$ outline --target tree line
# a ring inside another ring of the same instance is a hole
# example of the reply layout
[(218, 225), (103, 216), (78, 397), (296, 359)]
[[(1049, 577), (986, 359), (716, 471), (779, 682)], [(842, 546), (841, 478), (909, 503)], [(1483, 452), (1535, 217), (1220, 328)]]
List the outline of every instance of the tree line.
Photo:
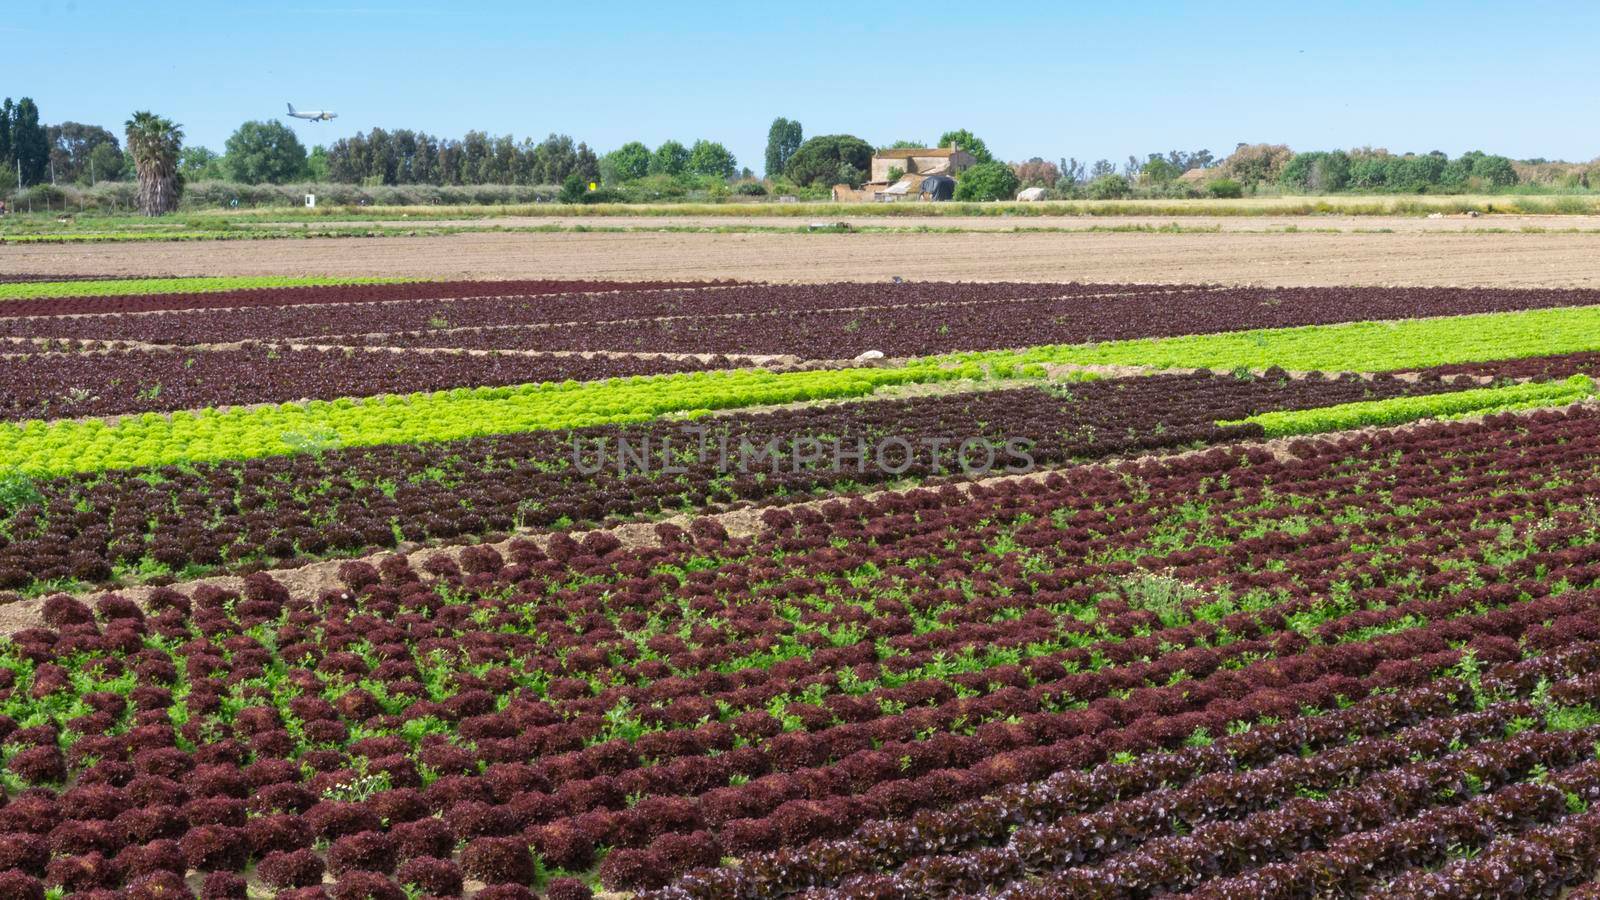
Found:
[[(758, 182), (719, 141), (665, 141), (654, 148), (633, 140), (604, 155), (567, 135), (553, 133), (541, 141), (473, 130), (458, 139), (436, 137), (420, 131), (374, 128), (307, 151), (294, 130), (278, 120), (245, 121), (227, 140), (222, 153), (183, 144), (180, 125), (140, 112), (125, 125), (123, 140), (107, 128), (68, 121), (45, 126), (32, 98), (0, 103), (0, 188), (140, 179), (140, 193), (151, 192), (150, 206), (171, 208), (186, 182), (211, 181), (279, 185), (303, 181), (373, 186), (562, 186), (559, 198), (567, 202), (630, 201), (704, 195), (790, 193), (819, 198), (834, 184), (861, 185), (869, 178), (876, 145), (849, 133), (805, 137), (802, 123), (779, 116), (770, 125), (764, 156), (766, 182)], [(1240, 144), (1223, 159), (1204, 149), (1129, 156), (1126, 162), (1030, 159), (1008, 163), (995, 159), (982, 139), (967, 129), (953, 129), (931, 142), (898, 139), (887, 147), (958, 146), (977, 161), (957, 178), (956, 199), (1009, 199), (1022, 187), (1042, 187), (1051, 199), (1230, 197), (1263, 191), (1322, 193), (1349, 191), (1404, 193), (1490, 191), (1516, 186), (1532, 165), (1475, 150), (1453, 158), (1442, 152), (1396, 154), (1377, 148), (1297, 152), (1282, 144)], [(1573, 187), (1588, 187), (1588, 170), (1581, 168)]]
[(460, 140), (440, 138), (407, 129), (391, 131), (378, 128), (333, 142), (326, 150), (326, 179), (335, 182), (374, 185), (432, 184), (439, 185), (517, 184), (528, 185), (560, 184), (575, 175), (590, 182), (600, 177), (600, 159), (586, 143), (574, 141), (569, 135), (551, 133), (543, 142), (525, 138), (519, 141), (510, 135), (491, 136), (481, 131), (470, 131)]
[(0, 106), (0, 183), (14, 187), (45, 183), (49, 178), (50, 156), (50, 141), (45, 128), (40, 123), (38, 107), (31, 98), (25, 97), (15, 103), (8, 96)]

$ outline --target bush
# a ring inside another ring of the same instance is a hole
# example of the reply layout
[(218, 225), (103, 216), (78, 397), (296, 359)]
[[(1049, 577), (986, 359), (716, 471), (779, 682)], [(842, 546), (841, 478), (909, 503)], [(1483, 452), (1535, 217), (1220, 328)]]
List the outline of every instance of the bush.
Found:
[(979, 201), (1010, 200), (1014, 198), (1020, 184), (1018, 177), (1008, 164), (995, 162), (976, 165), (962, 173), (958, 178), (954, 199), (958, 201)]
[(588, 191), (588, 182), (580, 173), (572, 173), (562, 183), (558, 198), (560, 202), (570, 204), (584, 202), (584, 198)]
[(734, 186), (734, 193), (743, 196), (766, 196), (768, 192), (766, 188), (761, 182), (755, 181), (742, 181)]
[(1094, 200), (1110, 200), (1127, 198), (1131, 190), (1130, 185), (1125, 177), (1115, 174), (1108, 174), (1099, 177), (1088, 183), (1085, 188), (1085, 193), (1088, 198)]
[(1208, 182), (1205, 188), (1205, 192), (1208, 197), (1219, 199), (1237, 199), (1243, 196), (1243, 186), (1233, 179), (1221, 178)]

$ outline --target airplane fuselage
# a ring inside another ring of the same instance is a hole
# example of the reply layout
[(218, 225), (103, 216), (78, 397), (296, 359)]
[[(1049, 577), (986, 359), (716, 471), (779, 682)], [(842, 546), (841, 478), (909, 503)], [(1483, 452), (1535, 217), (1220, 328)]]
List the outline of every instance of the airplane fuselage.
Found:
[(315, 122), (322, 121), (328, 121), (338, 117), (336, 112), (321, 110), (307, 110), (303, 111), (297, 110), (289, 103), (287, 115), (291, 117)]

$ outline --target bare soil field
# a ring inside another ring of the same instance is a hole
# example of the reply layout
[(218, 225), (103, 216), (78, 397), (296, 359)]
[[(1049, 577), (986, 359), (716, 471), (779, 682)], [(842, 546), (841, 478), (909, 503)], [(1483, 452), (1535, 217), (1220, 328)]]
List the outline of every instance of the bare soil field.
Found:
[[(735, 279), (809, 282), (888, 279), (1081, 281), (1271, 285), (1530, 286), (1600, 287), (1600, 235), (1576, 233), (1452, 233), (1414, 230), (1389, 233), (1170, 233), (1106, 232), (1058, 233), (901, 233), (817, 234), (656, 232), (474, 233), (432, 237), (395, 237), (166, 243), (41, 244), (0, 246), (0, 271), (22, 274), (202, 275), (222, 272), (244, 275), (382, 275), (445, 278)], [(1385, 220), (1365, 220), (1370, 228)]]
[(847, 224), (862, 229), (1007, 232), (1017, 230), (1076, 231), (1110, 231), (1141, 228), (1254, 233), (1292, 230), (1318, 232), (1366, 232), (1387, 231), (1409, 233), (1508, 231), (1600, 231), (1600, 215), (1512, 215), (1472, 216), (1451, 214), (1438, 216), (1297, 215), (1237, 216), (1152, 214), (1120, 216), (1089, 215), (997, 216), (904, 215), (820, 215), (808, 218), (791, 216), (645, 215), (636, 216), (500, 215), (434, 219), (396, 217), (372, 220), (307, 219), (294, 221), (252, 223), (258, 228), (311, 229), (375, 227), (504, 228), (578, 228), (637, 231), (704, 228), (798, 229), (812, 221)]

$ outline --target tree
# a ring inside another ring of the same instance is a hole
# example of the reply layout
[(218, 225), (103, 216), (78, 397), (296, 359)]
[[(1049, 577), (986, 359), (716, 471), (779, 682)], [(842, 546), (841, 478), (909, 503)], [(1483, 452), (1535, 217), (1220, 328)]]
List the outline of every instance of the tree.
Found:
[[(115, 180), (122, 169), (120, 148), (116, 136), (103, 127), (69, 121), (46, 127), (51, 173), (57, 183), (67, 182), (88, 183), (92, 180)], [(96, 158), (96, 151), (106, 147)]]
[(726, 178), (732, 178), (737, 170), (737, 160), (722, 144), (702, 139), (696, 141), (691, 149), (686, 165), (687, 170), (693, 174)]
[(941, 135), (938, 145), (942, 147), (948, 147), (953, 145), (971, 154), (979, 164), (992, 162), (993, 158), (985, 143), (966, 129), (948, 131)]
[(308, 155), (307, 164), (307, 176), (310, 181), (318, 183), (326, 183), (329, 179), (329, 161), (327, 148), (318, 145), (313, 147)]
[(176, 211), (182, 187), (182, 178), (177, 169), (183, 134), (180, 125), (147, 111), (138, 111), (125, 124), (125, 145), (133, 160), (139, 178), (139, 205), (143, 215), (154, 216)]
[(1140, 170), (1140, 175), (1143, 180), (1156, 184), (1166, 184), (1177, 178), (1183, 171), (1167, 159), (1159, 154), (1151, 154)]
[(928, 149), (924, 142), (912, 140), (897, 140), (889, 144), (886, 149)]
[[(14, 104), (10, 98), (6, 98), (0, 109), (0, 162), (14, 175), (15, 171), (11, 149), (11, 125), (14, 114)], [(4, 178), (9, 173), (0, 173), (0, 178)]]
[(1470, 168), (1470, 176), (1479, 180), (1489, 187), (1505, 187), (1517, 184), (1519, 179), (1513, 164), (1509, 158), (1499, 155), (1490, 155), (1477, 151), (1471, 151), (1461, 157), (1460, 161), (1467, 163)]
[(1087, 176), (1087, 180), (1091, 182), (1098, 180), (1106, 176), (1115, 174), (1115, 166), (1107, 159), (1101, 159), (1096, 161), (1089, 170)]
[(961, 173), (958, 177), (954, 198), (960, 201), (1010, 200), (1014, 198), (1020, 184), (1018, 177), (1009, 165), (997, 162), (979, 163)]
[(91, 184), (103, 181), (120, 181), (124, 176), (126, 168), (126, 157), (115, 143), (99, 143), (88, 153), (88, 163), (80, 172), (79, 181), (86, 184)]
[(178, 169), (181, 177), (187, 182), (206, 180), (221, 180), (227, 175), (223, 169), (221, 156), (208, 148), (197, 145), (183, 148), (179, 157)]
[(1346, 187), (1350, 179), (1351, 158), (1343, 151), (1336, 150), (1331, 152), (1316, 151), (1296, 154), (1283, 168), (1279, 180), (1283, 185), (1316, 193), (1339, 191)]
[(305, 149), (291, 129), (277, 120), (244, 122), (226, 141), (224, 166), (231, 180), (248, 184), (281, 184), (301, 178), (305, 173), (307, 155)]
[(1012, 168), (1024, 186), (1054, 187), (1056, 183), (1062, 176), (1062, 171), (1058, 166), (1039, 157), (1034, 157), (1022, 163), (1013, 163)]
[(573, 166), (573, 171), (577, 174), (586, 182), (599, 180), (599, 168), (597, 155), (584, 142), (580, 142), (577, 146), (574, 157)]
[[(490, 154), (488, 134), (478, 130), (470, 130), (462, 137), (459, 170), (459, 184), (480, 184), (484, 161)], [(373, 138), (376, 143), (381, 133), (386, 144), (388, 136), (379, 129), (374, 129)]]
[(1234, 153), (1221, 163), (1219, 175), (1239, 182), (1245, 185), (1277, 181), (1283, 169), (1292, 157), (1294, 152), (1284, 145), (1256, 144), (1252, 145), (1240, 143)]
[(648, 171), (653, 175), (677, 176), (685, 172), (691, 152), (683, 144), (675, 140), (666, 140), (650, 156)]
[(39, 110), (32, 99), (25, 97), (17, 102), (10, 119), (11, 158), (13, 166), (20, 165), (22, 186), (42, 183), (48, 179), (50, 155), (46, 130), (39, 122)]
[(609, 184), (617, 184), (642, 178), (648, 173), (652, 153), (645, 144), (635, 141), (624, 144), (601, 159), (601, 171), (604, 181)]
[(766, 177), (774, 178), (784, 173), (788, 162), (803, 142), (803, 130), (800, 122), (778, 117), (772, 123), (769, 130), (765, 154)]
[(784, 171), (785, 176), (799, 186), (828, 185), (839, 183), (858, 185), (866, 178), (874, 151), (871, 145), (859, 138), (851, 135), (822, 135), (806, 140), (791, 157)]

